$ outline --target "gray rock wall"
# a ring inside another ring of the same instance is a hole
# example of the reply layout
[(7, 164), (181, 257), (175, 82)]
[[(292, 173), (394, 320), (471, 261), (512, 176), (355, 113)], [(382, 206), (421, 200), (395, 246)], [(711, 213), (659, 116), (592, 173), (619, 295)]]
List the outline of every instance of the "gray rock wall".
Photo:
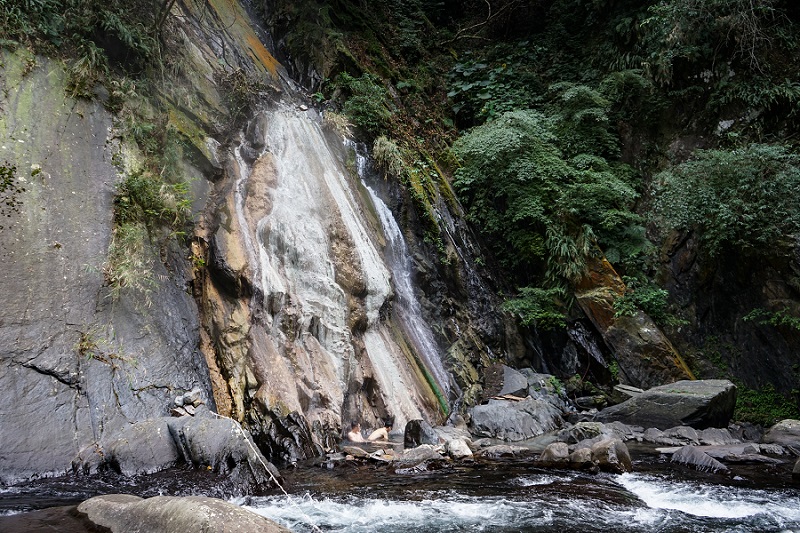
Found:
[(105, 434), (138, 420), (167, 413), (172, 395), (199, 386), (209, 392), (208, 373), (201, 357), (197, 358), (197, 311), (178, 267), (171, 275), (159, 260), (153, 262), (153, 279), (158, 280), (150, 297), (160, 305), (148, 308), (139, 294), (124, 292), (119, 300), (111, 299), (102, 274), (111, 237), (114, 192), (121, 175), (111, 162), (119, 147), (112, 135), (112, 118), (100, 101), (75, 100), (66, 96), (63, 64), (21, 52), (4, 54), (0, 80), (0, 158), (17, 167), (16, 175), (26, 190), (20, 195), (21, 211), (5, 219), (0, 235), (0, 292), (3, 296), (0, 325), (0, 483), (35, 475), (65, 473), (73, 456)]

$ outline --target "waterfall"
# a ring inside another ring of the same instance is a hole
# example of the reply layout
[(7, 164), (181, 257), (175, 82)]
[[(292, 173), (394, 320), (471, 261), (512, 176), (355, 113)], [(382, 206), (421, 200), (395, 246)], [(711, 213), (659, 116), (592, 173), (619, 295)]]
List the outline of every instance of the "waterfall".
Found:
[(394, 309), (405, 331), (426, 368), (432, 375), (445, 397), (449, 397), (450, 389), (449, 375), (442, 362), (439, 349), (434, 339), (433, 333), (427, 321), (423, 318), (420, 303), (414, 292), (411, 259), (408, 248), (399, 225), (388, 207), (371, 187), (366, 186), (378, 214), (387, 242), (386, 256), (393, 276), (396, 296)]
[[(398, 428), (410, 419), (425, 418), (435, 422), (441, 415), (441, 396), (449, 394), (449, 379), (430, 329), (421, 316), (419, 302), (414, 295), (409, 254), (399, 228), (385, 204), (370, 190), (370, 195), (390, 248), (382, 254), (377, 221), (371, 226), (361, 204), (367, 197), (358, 195), (359, 181), (346, 170), (347, 151), (340, 141), (330, 142), (315, 111), (278, 103), (258, 117), (259, 126), (248, 131), (234, 151), (238, 172), (233, 190), (232, 219), (239, 231), (240, 262), (248, 262), (248, 274), (256, 290), (250, 304), (254, 316), (261, 317), (252, 324), (250, 358), (260, 387), (256, 395), (268, 409), (299, 410), (310, 420), (342, 422), (342, 417), (358, 417), (370, 410), (373, 421), (383, 415), (393, 416)], [(396, 319), (406, 338), (398, 337), (398, 330), (381, 313), (393, 299)], [(365, 160), (358, 156), (359, 173), (364, 173)]]

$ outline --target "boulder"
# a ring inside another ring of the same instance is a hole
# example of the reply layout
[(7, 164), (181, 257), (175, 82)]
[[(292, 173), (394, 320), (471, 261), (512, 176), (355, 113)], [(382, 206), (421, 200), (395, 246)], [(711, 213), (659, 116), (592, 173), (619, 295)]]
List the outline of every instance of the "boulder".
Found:
[(726, 428), (706, 428), (699, 433), (699, 439), (701, 444), (706, 445), (724, 445), (737, 443), (739, 441), (731, 435), (730, 431)]
[(280, 473), (262, 454), (254, 444), (249, 434), (237, 423), (231, 419), (222, 417), (214, 417), (210, 413), (206, 416), (167, 418), (170, 432), (184, 461), (197, 467), (210, 468), (214, 473), (226, 474), (232, 489), (240, 493), (248, 494), (261, 488), (275, 486), (280, 480)]
[(555, 407), (563, 412), (574, 411), (574, 407), (572, 407), (567, 396), (564, 388), (558, 385), (559, 382), (556, 377), (550, 374), (542, 374), (533, 372), (531, 369), (523, 369), (519, 371), (525, 375), (528, 381), (528, 395), (535, 399), (544, 400), (550, 403)]
[(800, 420), (787, 419), (779, 422), (770, 428), (762, 438), (762, 442), (767, 443), (778, 444), (784, 446), (791, 446), (800, 450)]
[(438, 445), (440, 441), (439, 436), (435, 430), (425, 421), (421, 419), (409, 420), (404, 431), (404, 448), (414, 448), (423, 444), (434, 445)]
[(604, 433), (605, 428), (603, 423), (596, 422), (580, 422), (572, 426), (564, 429), (559, 432), (557, 436), (558, 440), (571, 444), (575, 444), (579, 442), (597, 437)]
[(484, 372), (484, 389), (483, 398), (486, 399), (496, 396), (508, 395), (524, 397), (527, 396), (528, 382), (527, 377), (520, 372), (502, 364), (495, 364), (486, 368)]
[(445, 447), (445, 451), (452, 459), (465, 459), (473, 456), (472, 451), (466, 441), (462, 439), (454, 439), (446, 442)]
[(538, 463), (543, 466), (553, 467), (562, 466), (567, 466), (570, 461), (570, 457), (569, 448), (567, 444), (563, 442), (556, 442), (547, 446), (540, 455)]
[(728, 380), (701, 380), (693, 381), (685, 380), (652, 388), (617, 405), (605, 409), (597, 413), (593, 419), (603, 422), (620, 421), (627, 424), (639, 425), (649, 428), (665, 429), (684, 425), (699, 429), (711, 427), (726, 427), (732, 416), (736, 401), (736, 386)]
[(433, 428), (435, 432), (439, 437), (439, 441), (445, 444), (453, 440), (463, 440), (468, 443), (472, 443), (472, 436), (466, 427), (463, 428), (450, 426), (437, 426)]
[(631, 458), (627, 447), (620, 439), (614, 438), (606, 438), (595, 443), (591, 447), (591, 455), (592, 461), (598, 465), (601, 470), (617, 473), (629, 472), (633, 471)]
[(792, 476), (793, 481), (798, 482), (800, 482), (800, 459), (798, 459), (795, 464), (793, 469)]
[(614, 302), (625, 295), (627, 288), (623, 280), (604, 257), (589, 257), (583, 277), (575, 284), (575, 299), (613, 353), (620, 370), (620, 378), (630, 385), (646, 388), (663, 383), (683, 379), (693, 379), (691, 372), (673, 345), (648, 315), (640, 310), (632, 316), (619, 316), (614, 307)]
[(728, 470), (726, 466), (706, 453), (703, 449), (695, 446), (685, 446), (675, 451), (672, 455), (671, 462), (689, 465), (701, 470), (720, 471), (724, 471)]
[(482, 457), (493, 459), (508, 457), (513, 457), (521, 455), (528, 451), (526, 450), (528, 449), (517, 446), (503, 445), (493, 445), (480, 450), (477, 454)]
[(561, 416), (561, 411), (546, 401), (527, 398), (523, 401), (515, 402), (504, 400), (490, 400), (487, 404), (474, 406), (471, 411), (472, 431), (476, 435), (510, 441), (518, 441), (538, 436), (561, 427), (563, 423)]
[(503, 387), (499, 394), (501, 395), (511, 395), (524, 397), (527, 396), (528, 386), (528, 381), (527, 377), (518, 371), (504, 365)]
[(136, 423), (120, 432), (117, 438), (103, 446), (105, 459), (105, 463), (114, 470), (124, 475), (129, 476), (140, 474), (151, 474), (174, 466), (182, 459), (170, 432), (166, 418), (151, 419)]
[(569, 455), (569, 462), (571, 468), (580, 470), (593, 469), (597, 466), (593, 460), (591, 448), (578, 448)]
[(84, 515), (96, 526), (112, 533), (183, 533), (191, 531), (200, 531), (210, 533), (231, 533), (245, 531), (256, 533), (281, 533), (291, 531), (266, 518), (228, 502), (218, 499), (198, 496), (180, 497), (158, 496), (146, 499), (130, 495), (116, 494), (92, 497), (78, 505), (78, 512)]
[(405, 464), (417, 464), (428, 461), (435, 460), (441, 460), (443, 457), (435, 446), (428, 444), (423, 444), (413, 448), (407, 449), (400, 455), (395, 458), (397, 462)]

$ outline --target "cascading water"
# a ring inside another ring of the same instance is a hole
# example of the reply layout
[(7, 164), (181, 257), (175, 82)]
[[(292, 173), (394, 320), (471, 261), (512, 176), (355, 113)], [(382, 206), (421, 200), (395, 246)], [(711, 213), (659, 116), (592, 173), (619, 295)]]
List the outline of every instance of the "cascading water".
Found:
[(407, 334), (427, 368), (446, 397), (450, 394), (450, 378), (439, 354), (439, 350), (430, 327), (423, 317), (419, 301), (414, 292), (410, 254), (401, 230), (389, 208), (377, 195), (373, 189), (367, 186), (369, 192), (379, 217), (388, 242), (387, 254), (394, 281), (394, 286), (397, 292), (394, 309)]
[(395, 290), (394, 311), (405, 333), (426, 369), (445, 398), (449, 398), (451, 390), (451, 378), (442, 360), (441, 353), (429, 324), (423, 317), (420, 303), (415, 293), (414, 287), (411, 256), (401, 229), (388, 206), (367, 182), (368, 160), (352, 142), (346, 142), (346, 146), (354, 151), (356, 156), (356, 168), (364, 186), (368, 192), (379, 219), (387, 243), (385, 255), (391, 271)]
[[(373, 419), (383, 414), (393, 417), (398, 427), (415, 418), (437, 419), (437, 392), (424, 376), (431, 373), (436, 386), (447, 395), (449, 383), (430, 329), (424, 329), (411, 283), (407, 252), (393, 254), (397, 261), (388, 269), (373, 237), (380, 228), (371, 227), (363, 211), (356, 190), (359, 185), (346, 171), (347, 152), (341, 144), (329, 141), (315, 112), (278, 104), (255, 119), (260, 125), (252, 129), (235, 151), (239, 174), (234, 191), (234, 217), (240, 231), (241, 263), (246, 262), (255, 291), (251, 304), (261, 323), (250, 334), (257, 364), (264, 368), (258, 395), (268, 407), (283, 405), (303, 413), (308, 419), (338, 423), (344, 417), (358, 417), (374, 407), (376, 390), (381, 397), (383, 413), (373, 412)], [(425, 368), (421, 368), (380, 313), (397, 293), (397, 316), (414, 351), (420, 355)], [(399, 237), (397, 225), (388, 230), (391, 213), (377, 197), (373, 198), (389, 240)], [(376, 384), (372, 392), (362, 390), (367, 382)], [(249, 154), (250, 165), (241, 154)]]

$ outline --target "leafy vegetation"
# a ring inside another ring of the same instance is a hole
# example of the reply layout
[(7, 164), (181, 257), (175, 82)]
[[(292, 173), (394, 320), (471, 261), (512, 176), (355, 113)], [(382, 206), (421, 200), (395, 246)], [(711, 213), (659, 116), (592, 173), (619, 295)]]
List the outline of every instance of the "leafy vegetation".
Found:
[(744, 148), (732, 150), (697, 150), (691, 160), (662, 172), (655, 178), (661, 183), (656, 206), (672, 228), (697, 230), (707, 253), (713, 256), (726, 249), (740, 250), (745, 253), (758, 253), (788, 244), (786, 239), (800, 230), (800, 198), (796, 193), (800, 188), (800, 157), (781, 145), (752, 144)]
[(538, 264), (540, 274), (545, 272), (552, 283), (574, 281), (583, 273), (586, 256), (596, 252), (596, 245), (613, 239), (619, 227), (638, 223), (639, 218), (629, 209), (638, 194), (619, 174), (626, 175), (628, 170), (610, 165), (601, 157), (590, 154), (580, 154), (568, 159), (560, 148), (555, 132), (561, 121), (534, 111), (508, 112), (501, 117), (476, 128), (455, 142), (454, 149), (462, 164), (455, 174), (454, 186), (468, 209), (470, 218), (494, 241), (494, 253), (509, 268), (536, 272), (530, 268)]
[(72, 61), (69, 88), (73, 96), (90, 97), (95, 84), (106, 77), (112, 65), (127, 71), (139, 71), (156, 58), (158, 53), (158, 34), (168, 7), (173, 4), (169, 0), (0, 0), (0, 38), (4, 46), (12, 46), (17, 43), (33, 46), (43, 52), (68, 58)]
[(788, 419), (797, 419), (800, 415), (796, 401), (791, 400), (776, 390), (773, 385), (769, 384), (757, 390), (744, 387), (739, 383), (737, 394), (737, 401), (733, 419), (738, 421), (759, 424), (765, 427), (769, 427), (781, 420)]
[(347, 95), (343, 105), (343, 111), (352, 123), (361, 128), (369, 135), (376, 135), (385, 131), (393, 112), (393, 106), (388, 97), (388, 93), (382, 85), (377, 77), (366, 73), (357, 78), (345, 73), (340, 74), (337, 79), (337, 86), (345, 91)]
[(743, 317), (743, 321), (753, 321), (761, 325), (770, 325), (776, 327), (785, 327), (800, 331), (800, 317), (794, 316), (788, 308), (786, 308), (770, 312), (761, 308), (757, 308), (752, 311)]

